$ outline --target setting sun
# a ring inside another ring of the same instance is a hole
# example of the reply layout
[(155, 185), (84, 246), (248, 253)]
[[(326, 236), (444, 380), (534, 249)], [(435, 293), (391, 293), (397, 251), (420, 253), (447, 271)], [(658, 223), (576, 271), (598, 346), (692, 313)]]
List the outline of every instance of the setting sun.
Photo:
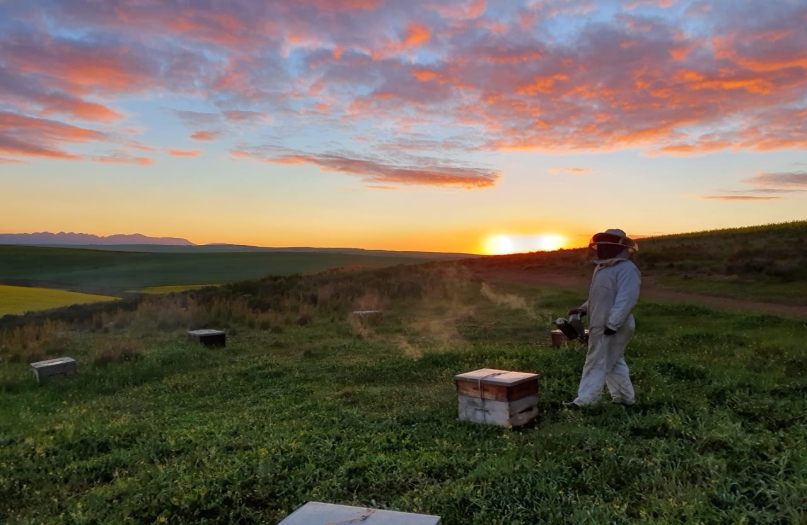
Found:
[(563, 237), (558, 235), (543, 234), (541, 235), (497, 235), (489, 237), (485, 243), (485, 253), (492, 255), (502, 255), (514, 253), (520, 253), (536, 251), (551, 251), (563, 248), (567, 240)]

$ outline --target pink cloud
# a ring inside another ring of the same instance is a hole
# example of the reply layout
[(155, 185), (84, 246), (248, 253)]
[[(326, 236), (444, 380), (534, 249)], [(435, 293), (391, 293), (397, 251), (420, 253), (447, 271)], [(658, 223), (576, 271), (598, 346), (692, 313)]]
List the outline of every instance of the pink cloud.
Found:
[(716, 195), (712, 196), (703, 196), (702, 199), (709, 200), (734, 201), (751, 201), (749, 202), (761, 201), (782, 200), (782, 197), (761, 196), (743, 195)]
[(222, 132), (218, 131), (212, 131), (198, 130), (193, 133), (189, 138), (196, 141), (206, 141), (210, 142), (218, 140), (223, 134)]
[[(807, 148), (807, 112), (806, 6), (798, 2), (771, 4), (753, 0), (734, 6), (698, 2), (658, 13), (658, 9), (673, 7), (673, 0), (625, 0), (626, 13), (598, 12), (596, 24), (590, 16), (599, 8), (593, 0), (532, 0), (517, 4), (464, 0), (394, 2), (381, 0), (325, 0), (201, 3), (64, 0), (47, 11), (48, 27), (26, 22), (46, 13), (34, 2), (6, 7), (26, 31), (7, 31), (0, 39), (0, 101), (19, 114), (113, 125), (126, 119), (115, 103), (123, 96), (184, 95), (219, 109), (180, 115), (194, 140), (213, 141), (242, 124), (260, 125), (268, 115), (286, 133), (308, 134), (321, 127), (336, 135), (357, 125), (393, 133), (450, 129), (479, 136), (483, 148), (495, 150), (600, 151), (639, 148), (653, 154), (690, 155), (727, 150), (767, 151), (785, 148)], [(63, 148), (63, 140), (38, 139), (30, 128), (32, 154), (74, 156)], [(561, 16), (571, 20), (566, 38), (549, 38), (551, 18)], [(20, 150), (27, 144), (12, 143), (6, 133), (6, 148)]]
[(339, 154), (312, 154), (274, 148), (259, 148), (248, 150), (235, 150), (231, 152), (234, 158), (249, 158), (263, 162), (291, 165), (300, 164), (314, 164), (324, 171), (332, 171), (360, 177), (370, 185), (387, 184), (419, 185), (441, 187), (451, 187), (465, 189), (482, 189), (494, 186), (502, 175), (498, 171), (460, 166), (453, 166), (435, 162), (430, 165), (412, 159), (406, 164), (389, 162), (377, 159), (356, 157)]
[(19, 156), (47, 158), (62, 160), (80, 160), (80, 156), (68, 152), (63, 149), (63, 145), (70, 144), (96, 142), (105, 142), (109, 140), (108, 136), (103, 133), (93, 130), (46, 119), (35, 118), (7, 112), (0, 112), (0, 153)]
[(196, 157), (201, 155), (205, 152), (202, 150), (186, 150), (172, 149), (168, 149), (167, 151), (169, 155), (179, 157)]

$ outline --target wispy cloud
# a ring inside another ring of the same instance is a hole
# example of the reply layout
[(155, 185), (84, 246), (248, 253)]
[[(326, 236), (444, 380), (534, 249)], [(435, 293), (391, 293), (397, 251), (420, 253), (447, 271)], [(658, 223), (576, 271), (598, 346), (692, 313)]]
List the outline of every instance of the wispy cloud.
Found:
[[(66, 0), (46, 5), (36, 2), (0, 2), (0, 16), (8, 25), (0, 35), (0, 103), (11, 114), (82, 127), (75, 122), (89, 122), (109, 134), (136, 116), (120, 109), (126, 99), (153, 100), (160, 96), (206, 102), (211, 111), (173, 111), (196, 141), (224, 140), (250, 126), (271, 125), (300, 137), (343, 133), (347, 127), (376, 130), (384, 143), (399, 129), (429, 135), (437, 131), (476, 135), (482, 150), (607, 151), (637, 148), (658, 155), (693, 155), (725, 150), (765, 151), (807, 148), (807, 34), (804, 30), (807, 3), (748, 0), (741, 3), (677, 2), (673, 0), (623, 0), (619, 13), (606, 12), (595, 0), (533, 1), (495, 3), (478, 0), (413, 0), (405, 3), (379, 0), (315, 0), (250, 2), (106, 2)], [(25, 156), (70, 159), (83, 157), (65, 141), (30, 130), (25, 142), (12, 144), (7, 133), (3, 153)], [(558, 16), (564, 19), (565, 34), (551, 38)]]
[(211, 142), (217, 140), (223, 136), (223, 132), (219, 131), (213, 131), (199, 130), (191, 134), (189, 138), (196, 141), (204, 141)]
[(494, 186), (502, 175), (494, 170), (435, 163), (430, 165), (410, 159), (409, 163), (393, 163), (380, 159), (336, 153), (306, 153), (275, 147), (259, 147), (230, 151), (234, 158), (249, 158), (269, 163), (293, 165), (298, 164), (314, 164), (324, 171), (332, 171), (360, 177), (372, 187), (381, 184), (417, 185), (441, 187), (451, 187), (465, 189), (481, 189)]
[(807, 172), (803, 171), (794, 171), (794, 172), (760, 173), (753, 177), (744, 181), (749, 184), (766, 187), (795, 188), (807, 190)]
[(550, 173), (556, 174), (562, 172), (569, 174), (586, 174), (591, 173), (591, 170), (587, 168), (573, 167), (567, 167), (565, 168), (550, 168)]
[(169, 155), (179, 157), (196, 157), (201, 155), (205, 152), (202, 150), (188, 150), (172, 149), (168, 149), (167, 152)]
[(763, 196), (745, 195), (710, 195), (701, 197), (703, 199), (710, 200), (733, 201), (761, 201), (782, 200), (782, 197)]
[(132, 156), (124, 152), (116, 152), (109, 155), (91, 157), (91, 160), (101, 163), (122, 164), (128, 164), (144, 166), (148, 166), (154, 164), (154, 159), (145, 157), (140, 157)]

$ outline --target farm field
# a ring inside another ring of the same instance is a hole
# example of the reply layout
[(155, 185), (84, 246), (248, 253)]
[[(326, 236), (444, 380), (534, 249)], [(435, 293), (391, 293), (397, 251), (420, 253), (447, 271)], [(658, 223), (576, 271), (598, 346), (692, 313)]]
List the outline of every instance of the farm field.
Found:
[(137, 290), (150, 287), (217, 284), (273, 275), (286, 275), (298, 273), (313, 273), (340, 267), (379, 267), (424, 262), (424, 255), (374, 255), (319, 252), (131, 252), (68, 248), (56, 248), (21, 246), (0, 246), (0, 284), (54, 288), (107, 295), (118, 295), (130, 290)]
[(116, 297), (86, 294), (52, 289), (10, 286), (0, 285), (0, 317), (10, 314), (19, 315), (27, 311), (44, 310), (72, 305), (106, 301), (115, 301)]
[[(441, 515), (445, 524), (628, 523), (804, 523), (807, 518), (807, 419), (807, 358), (805, 321), (763, 314), (726, 313), (693, 305), (641, 301), (636, 309), (637, 333), (627, 352), (639, 404), (629, 408), (609, 404), (571, 413), (559, 405), (574, 396), (585, 353), (582, 346), (548, 347), (548, 321), (583, 301), (586, 292), (503, 282), (486, 282), (461, 267), (432, 264), (300, 277), (272, 277), (168, 296), (144, 296), (135, 310), (109, 309), (88, 319), (19, 327), (0, 333), (0, 521), (11, 523), (275, 523), (307, 501), (313, 500)], [(518, 430), (458, 422), (453, 375), (484, 367), (537, 372), (541, 376), (539, 421)], [(79, 376), (38, 387), (26, 367), (28, 359), (66, 353), (79, 360)], [(228, 347), (216, 350), (185, 343), (184, 330), (201, 327), (227, 328)], [(384, 308), (384, 320), (375, 327), (350, 319), (352, 309)]]

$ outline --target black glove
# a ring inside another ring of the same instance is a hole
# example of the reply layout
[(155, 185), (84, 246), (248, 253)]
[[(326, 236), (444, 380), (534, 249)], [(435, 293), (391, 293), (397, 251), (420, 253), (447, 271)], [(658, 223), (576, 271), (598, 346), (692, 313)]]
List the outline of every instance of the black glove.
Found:
[(581, 317), (586, 315), (586, 311), (582, 309), (576, 308), (577, 309), (573, 309), (569, 310), (567, 315), (571, 316), (571, 315), (575, 314), (579, 314), (582, 316)]
[(616, 330), (614, 330), (608, 327), (607, 326), (604, 330), (604, 334), (607, 336), (610, 336), (615, 334), (616, 332)]

